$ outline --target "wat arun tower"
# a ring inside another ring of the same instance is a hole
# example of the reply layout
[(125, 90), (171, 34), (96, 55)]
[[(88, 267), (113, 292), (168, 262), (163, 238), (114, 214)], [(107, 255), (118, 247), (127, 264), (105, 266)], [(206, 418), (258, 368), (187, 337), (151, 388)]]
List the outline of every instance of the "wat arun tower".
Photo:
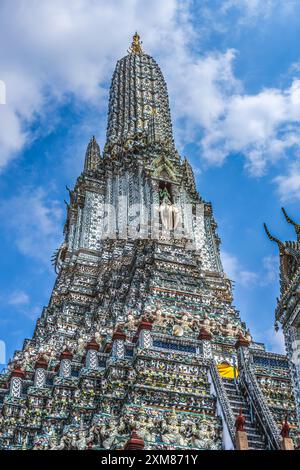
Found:
[(6, 370), (0, 377), (0, 449), (7, 449), (212, 449), (275, 449), (298, 446), (298, 418), (289, 364), (287, 356), (266, 352), (263, 344), (255, 342), (233, 303), (231, 282), (223, 271), (219, 248), (220, 244), (211, 203), (205, 201), (197, 191), (192, 168), (187, 159), (180, 156), (174, 144), (167, 88), (162, 72), (154, 59), (143, 51), (139, 37), (136, 33), (127, 55), (117, 62), (110, 89), (106, 143), (102, 151), (93, 136), (87, 147), (83, 170), (69, 194), (63, 243), (53, 257), (57, 277), (49, 303), (43, 310), (36, 324), (32, 339), (25, 339), (22, 350), (16, 351)]

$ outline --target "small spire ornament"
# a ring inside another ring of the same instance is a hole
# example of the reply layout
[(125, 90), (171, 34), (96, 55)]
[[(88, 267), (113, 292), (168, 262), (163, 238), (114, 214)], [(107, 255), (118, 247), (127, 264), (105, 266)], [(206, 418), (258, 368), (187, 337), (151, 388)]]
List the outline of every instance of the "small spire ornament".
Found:
[(129, 49), (129, 53), (138, 54), (142, 54), (143, 52), (142, 48), (141, 46), (142, 42), (138, 33), (136, 31), (133, 37), (133, 40)]

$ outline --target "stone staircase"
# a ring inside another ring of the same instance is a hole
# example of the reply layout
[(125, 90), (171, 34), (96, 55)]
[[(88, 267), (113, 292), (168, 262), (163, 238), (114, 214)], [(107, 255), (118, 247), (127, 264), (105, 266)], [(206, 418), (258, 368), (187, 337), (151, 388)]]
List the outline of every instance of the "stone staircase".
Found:
[(251, 418), (249, 406), (245, 399), (242, 395), (237, 385), (235, 385), (234, 380), (222, 378), (223, 382), (234, 416), (237, 417), (241, 409), (244, 416), (246, 420), (244, 428), (247, 434), (248, 442), (249, 446), (249, 450), (265, 450), (266, 448), (265, 442), (263, 436), (254, 423)]

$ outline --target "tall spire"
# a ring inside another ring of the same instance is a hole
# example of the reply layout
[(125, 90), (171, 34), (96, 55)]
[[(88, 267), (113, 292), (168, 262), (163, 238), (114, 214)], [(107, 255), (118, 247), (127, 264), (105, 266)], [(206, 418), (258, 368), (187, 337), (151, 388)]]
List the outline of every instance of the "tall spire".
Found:
[(87, 147), (86, 154), (85, 158), (84, 171), (96, 171), (99, 165), (101, 156), (100, 153), (100, 148), (94, 136), (93, 136), (90, 141)]
[(195, 180), (192, 168), (187, 158), (185, 157), (182, 165), (184, 174), (187, 180), (189, 185), (194, 193), (195, 191), (196, 193), (196, 187)]
[(135, 140), (141, 140), (159, 143), (174, 150), (174, 145), (167, 87), (162, 73), (158, 65), (152, 57), (143, 52), (139, 35), (135, 33), (132, 43), (127, 55), (118, 61), (113, 75), (110, 92), (107, 133), (107, 154), (118, 147), (125, 148), (127, 143), (131, 144)]

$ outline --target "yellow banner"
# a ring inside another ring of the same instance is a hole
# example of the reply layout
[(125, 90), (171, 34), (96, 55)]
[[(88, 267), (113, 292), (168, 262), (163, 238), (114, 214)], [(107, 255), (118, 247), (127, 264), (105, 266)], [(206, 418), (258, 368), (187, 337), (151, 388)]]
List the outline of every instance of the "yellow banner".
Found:
[[(221, 377), (228, 378), (234, 378), (234, 367), (226, 363), (222, 363), (218, 365), (217, 366), (218, 370), (221, 376)], [(235, 372), (237, 378), (238, 376), (238, 369), (239, 368), (235, 367)]]

